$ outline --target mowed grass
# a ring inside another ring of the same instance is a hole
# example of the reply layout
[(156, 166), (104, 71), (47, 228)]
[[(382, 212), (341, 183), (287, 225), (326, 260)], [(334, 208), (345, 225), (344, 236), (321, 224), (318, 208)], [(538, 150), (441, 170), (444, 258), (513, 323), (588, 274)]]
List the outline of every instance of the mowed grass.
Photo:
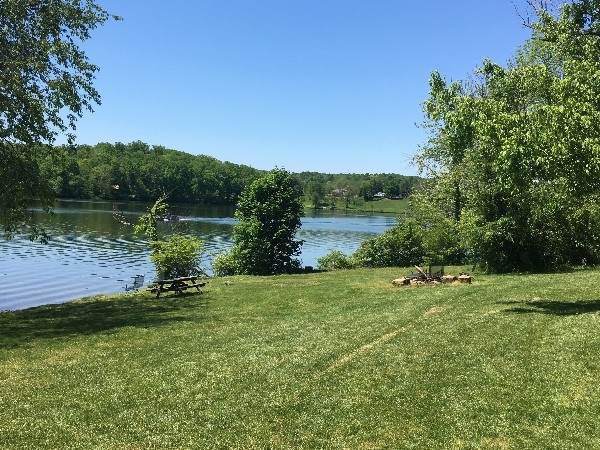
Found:
[(204, 293), (156, 298), (144, 292), (119, 296), (94, 298), (0, 315), (0, 448), (15, 449), (344, 449), (478, 449), (600, 449), (600, 299), (597, 270), (547, 275), (476, 276), (474, 284), (393, 288), (391, 280), (408, 272), (397, 268), (271, 277), (236, 277), (211, 280)]
[[(390, 199), (385, 198), (377, 200), (369, 201), (365, 202), (361, 200), (358, 204), (352, 204), (346, 205), (343, 199), (338, 199), (335, 203), (334, 210), (345, 212), (368, 212), (375, 213), (406, 214), (408, 207), (408, 199)], [(307, 211), (313, 209), (312, 203), (305, 199), (304, 202), (304, 207)], [(324, 207), (324, 209), (328, 209), (330, 207)]]
[(406, 212), (408, 207), (408, 199), (402, 199), (400, 200), (383, 198), (382, 199), (366, 202), (364, 204), (361, 208), (361, 210), (369, 212), (402, 214)]

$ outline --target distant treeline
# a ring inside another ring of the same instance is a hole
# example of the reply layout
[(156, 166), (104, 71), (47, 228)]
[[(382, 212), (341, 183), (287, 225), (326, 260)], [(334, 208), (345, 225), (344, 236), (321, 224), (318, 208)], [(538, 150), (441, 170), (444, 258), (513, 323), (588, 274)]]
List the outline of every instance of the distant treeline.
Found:
[(56, 195), (62, 198), (154, 201), (163, 194), (168, 194), (170, 203), (235, 204), (243, 188), (261, 175), (261, 171), (247, 166), (224, 162), (208, 156), (200, 155), (193, 155), (159, 146), (150, 146), (142, 142), (137, 141), (129, 144), (117, 143), (100, 143), (94, 146), (84, 145), (57, 148), (59, 155), (49, 159), (43, 168), (51, 181)]
[[(118, 143), (100, 143), (94, 146), (86, 145), (56, 147), (54, 154), (39, 161), (41, 172), (49, 181), (58, 198), (153, 201), (163, 194), (167, 194), (171, 203), (192, 203), (222, 205), (231, 205), (236, 203), (243, 189), (265, 172), (250, 167), (222, 161), (203, 155), (194, 155), (160, 146), (151, 146), (139, 141), (128, 144)], [(365, 174), (335, 175), (312, 172), (294, 174), (306, 194), (317, 186), (323, 195), (350, 196), (361, 196), (368, 200), (381, 191), (390, 197), (402, 197), (408, 194), (420, 178), (391, 174), (375, 175)]]
[(392, 174), (326, 174), (314, 172), (303, 172), (295, 175), (303, 189), (306, 198), (325, 197), (355, 198), (360, 197), (366, 201), (384, 196), (388, 198), (399, 199), (407, 197), (420, 182), (421, 177)]

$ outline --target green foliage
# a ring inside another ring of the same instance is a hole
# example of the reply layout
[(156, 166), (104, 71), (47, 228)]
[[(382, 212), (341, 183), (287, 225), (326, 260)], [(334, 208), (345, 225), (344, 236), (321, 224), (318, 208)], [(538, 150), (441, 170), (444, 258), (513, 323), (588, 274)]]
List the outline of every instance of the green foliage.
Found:
[[(2, 56), (0, 66), (0, 110), (2, 114), (2, 141), (23, 143), (28, 145), (53, 142), (59, 133), (75, 129), (75, 121), (86, 110), (92, 110), (92, 104), (100, 102), (100, 96), (91, 83), (99, 68), (91, 63), (77, 44), (90, 39), (90, 31), (109, 20), (112, 16), (91, 0), (80, 2), (57, 0), (40, 4), (26, 0), (11, 0), (0, 2), (0, 46)], [(71, 140), (75, 137), (69, 134)]]
[(169, 212), (169, 206), (166, 202), (167, 197), (163, 195), (157, 199), (153, 205), (148, 209), (148, 213), (139, 217), (138, 222), (134, 227), (134, 232), (139, 235), (140, 234), (146, 235), (151, 243), (159, 240), (157, 225), (158, 220)]
[(355, 263), (352, 257), (345, 254), (338, 250), (334, 250), (324, 256), (317, 259), (318, 267), (321, 270), (329, 271), (334, 270), (339, 270), (352, 269), (356, 267)]
[(303, 208), (300, 198), (301, 194), (299, 186), (291, 174), (283, 169), (274, 169), (264, 176), (256, 180), (242, 193), (235, 215), (239, 222), (234, 228), (233, 233), (234, 245), (230, 252), (217, 258), (215, 273), (224, 274), (234, 273), (239, 274), (264, 275), (296, 272), (300, 267), (300, 261), (293, 257), (299, 255), (302, 242), (295, 239), (295, 235), (300, 227)]
[[(469, 250), (477, 262), (491, 271), (546, 270), (575, 265), (600, 263), (600, 237), (595, 230), (600, 218), (596, 205), (600, 190), (600, 85), (597, 80), (600, 75), (600, 28), (596, 19), (600, 13), (600, 0), (581, 0), (565, 4), (559, 18), (539, 10), (540, 21), (533, 25), (532, 41), (519, 52), (515, 61), (505, 68), (484, 60), (475, 83), (446, 83), (437, 72), (432, 75), (430, 97), (424, 104), (430, 138), (417, 159), (421, 168), (434, 178), (436, 196), (422, 196), (418, 199), (438, 210), (443, 220), (454, 219), (462, 241), (462, 247)], [(438, 194), (446, 200), (439, 202)]]
[(231, 253), (224, 252), (215, 255), (212, 261), (211, 265), (214, 276), (220, 277), (231, 276), (242, 272), (242, 268), (238, 266), (238, 259)]
[(203, 251), (203, 242), (192, 236), (185, 236), (176, 234), (163, 241), (155, 241), (152, 245), (151, 261), (155, 264), (156, 270), (160, 277), (168, 279), (178, 277), (205, 274), (201, 267), (201, 259)]
[[(167, 191), (172, 203), (193, 203), (227, 205), (236, 205), (242, 190), (265, 172), (246, 166), (219, 161), (206, 155), (194, 155), (157, 145), (151, 146), (139, 140), (128, 144), (118, 143), (99, 143), (95, 145), (62, 146), (52, 149), (52, 155), (42, 154), (34, 160), (39, 164), (42, 177), (48, 181), (49, 192), (60, 198), (73, 198), (152, 201)], [(420, 183), (420, 178), (391, 174), (370, 175), (352, 174), (324, 174), (312, 172), (305, 172), (293, 175), (302, 187), (306, 206), (318, 208), (328, 204), (334, 209), (392, 210), (396, 209), (377, 205), (365, 205), (361, 197), (361, 183), (366, 180), (377, 180), (377, 192), (384, 190), (391, 196), (404, 198)], [(372, 200), (371, 194), (366, 200)]]
[(204, 270), (200, 267), (203, 250), (203, 242), (193, 236), (187, 236), (177, 233), (165, 239), (160, 239), (157, 224), (161, 217), (169, 213), (169, 207), (166, 196), (161, 196), (148, 210), (147, 214), (141, 216), (134, 228), (135, 234), (142, 234), (147, 236), (152, 250), (151, 259), (156, 268), (157, 275), (161, 278), (170, 278), (204, 274)]
[[(465, 262), (466, 251), (463, 247), (459, 226), (459, 221), (455, 220), (457, 194), (455, 190), (456, 185), (450, 177), (442, 177), (438, 176), (434, 183), (430, 180), (422, 184), (418, 190), (411, 196), (409, 213), (415, 229), (421, 236), (424, 253), (424, 265), (430, 264), (459, 265)], [(463, 202), (459, 197), (458, 201)]]
[(411, 220), (402, 220), (395, 226), (387, 230), (380, 235), (363, 241), (353, 256), (356, 265), (362, 267), (404, 267), (422, 263), (426, 254), (420, 228)]
[(294, 175), (303, 190), (305, 200), (311, 202), (313, 207), (319, 207), (326, 203), (334, 203), (338, 208), (338, 201), (341, 200), (346, 208), (360, 200), (367, 201), (373, 200), (373, 196), (379, 192), (385, 192), (389, 198), (406, 198), (421, 181), (420, 177), (394, 174), (327, 174), (312, 172), (303, 172)]
[(151, 146), (139, 141), (127, 144), (118, 143), (114, 144), (102, 143), (93, 146), (83, 145), (54, 149), (64, 157), (51, 166), (47, 164), (43, 167), (45, 176), (51, 180), (57, 197), (82, 198), (95, 198), (113, 200), (129, 200), (152, 201), (167, 191), (171, 201), (177, 203), (194, 203), (228, 205), (235, 205), (244, 187), (248, 185), (260, 175), (260, 171), (247, 166), (223, 162), (205, 155), (193, 155), (159, 146)]
[(9, 0), (0, 2), (0, 154), (2, 162), (0, 170), (0, 224), (7, 237), (27, 227), (34, 239), (39, 233), (26, 211), (37, 198), (45, 210), (49, 210), (53, 203), (51, 185), (41, 172), (39, 162), (42, 158), (55, 156), (51, 146), (59, 133), (66, 133), (69, 141), (73, 141), (76, 120), (87, 110), (91, 112), (93, 103), (99, 103), (100, 97), (92, 83), (97, 67), (90, 63), (78, 44), (90, 38), (90, 32), (113, 17), (91, 0), (80, 2), (57, 0), (46, 2), (34, 2), (27, 0)]
[(304, 193), (305, 197), (310, 198), (311, 203), (313, 208), (320, 208), (325, 199), (325, 184), (321, 181), (316, 178), (311, 178), (304, 188)]
[(419, 192), (412, 195), (410, 207), (403, 218), (399, 219), (398, 224), (375, 237), (365, 240), (351, 257), (347, 257), (339, 252), (333, 252), (318, 260), (320, 265), (327, 270), (338, 268), (365, 267), (390, 267), (409, 266), (425, 264), (459, 265), (465, 262), (465, 250), (462, 245), (459, 232), (458, 223), (423, 200), (419, 197), (426, 196), (429, 202), (434, 200), (431, 190), (425, 190), (425, 186), (432, 188), (439, 185), (425, 183)]
[(37, 160), (31, 156), (46, 152), (46, 149), (38, 147), (29, 148), (22, 145), (0, 144), (0, 196), (0, 228), (6, 238), (12, 238), (15, 233), (26, 232), (32, 241), (39, 238), (45, 243), (47, 239), (45, 232), (36, 225), (31, 218), (31, 213), (29, 209), (34, 198), (38, 200), (40, 205), (46, 212), (50, 211), (54, 198), (52, 188), (47, 179), (40, 174), (41, 170)]

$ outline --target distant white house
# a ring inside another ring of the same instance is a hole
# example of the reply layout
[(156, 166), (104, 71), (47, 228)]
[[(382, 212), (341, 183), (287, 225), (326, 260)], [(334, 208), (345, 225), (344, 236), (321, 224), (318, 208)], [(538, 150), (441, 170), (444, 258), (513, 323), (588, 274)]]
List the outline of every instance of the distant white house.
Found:
[(377, 199), (385, 198), (386, 196), (387, 195), (383, 192), (379, 192), (375, 194), (374, 195), (373, 197)]

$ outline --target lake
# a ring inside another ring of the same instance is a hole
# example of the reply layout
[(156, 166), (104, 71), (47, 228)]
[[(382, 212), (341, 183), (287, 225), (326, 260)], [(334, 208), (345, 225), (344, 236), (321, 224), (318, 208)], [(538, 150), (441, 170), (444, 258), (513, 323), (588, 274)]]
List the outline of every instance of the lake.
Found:
[[(9, 241), (0, 240), (0, 311), (21, 309), (42, 304), (57, 303), (92, 295), (124, 292), (132, 287), (134, 276), (144, 275), (144, 285), (150, 284), (156, 275), (149, 257), (150, 249), (146, 239), (134, 236), (131, 228), (118, 222), (113, 216), (113, 202), (93, 201), (58, 201), (53, 216), (35, 210), (36, 220), (44, 226), (51, 236), (50, 244), (31, 243), (27, 238), (19, 237)], [(364, 239), (377, 235), (396, 224), (396, 217), (392, 215), (327, 211), (308, 211), (296, 238), (305, 240), (300, 257), (304, 266), (317, 266), (317, 259), (333, 250), (338, 250), (348, 254), (353, 253)], [(168, 233), (173, 226), (179, 227), (203, 240), (205, 247), (204, 267), (209, 270), (212, 255), (231, 248), (232, 227), (235, 223), (233, 207), (176, 206), (172, 210), (180, 217), (180, 221), (159, 224), (163, 232)], [(116, 203), (126, 218), (132, 222), (147, 211), (148, 203)]]

